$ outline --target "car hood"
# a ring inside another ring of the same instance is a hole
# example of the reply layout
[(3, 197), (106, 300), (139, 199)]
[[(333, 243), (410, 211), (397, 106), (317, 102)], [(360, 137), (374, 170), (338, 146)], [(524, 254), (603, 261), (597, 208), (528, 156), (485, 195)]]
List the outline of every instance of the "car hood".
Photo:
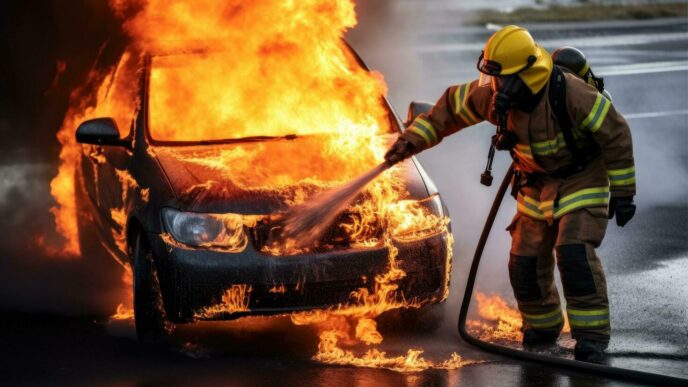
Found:
[[(284, 210), (292, 204), (323, 190), (341, 185), (376, 165), (380, 160), (370, 159), (363, 162), (351, 162), (340, 155), (334, 155), (322, 138), (304, 137), (292, 140), (285, 139), (247, 143), (188, 146), (170, 146), (150, 148), (150, 152), (159, 162), (174, 192), (180, 210), (198, 212), (253, 214), (269, 214)], [(424, 198), (429, 195), (421, 174), (412, 159), (400, 165), (399, 175), (408, 193), (408, 198)]]

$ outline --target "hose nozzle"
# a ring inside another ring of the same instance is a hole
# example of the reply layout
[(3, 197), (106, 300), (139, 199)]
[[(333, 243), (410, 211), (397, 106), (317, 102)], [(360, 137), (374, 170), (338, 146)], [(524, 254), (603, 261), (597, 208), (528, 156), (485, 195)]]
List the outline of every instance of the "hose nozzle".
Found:
[(491, 171), (487, 170), (481, 174), (480, 179), (480, 183), (485, 186), (489, 187), (492, 185), (493, 181), (493, 177), (491, 173)]

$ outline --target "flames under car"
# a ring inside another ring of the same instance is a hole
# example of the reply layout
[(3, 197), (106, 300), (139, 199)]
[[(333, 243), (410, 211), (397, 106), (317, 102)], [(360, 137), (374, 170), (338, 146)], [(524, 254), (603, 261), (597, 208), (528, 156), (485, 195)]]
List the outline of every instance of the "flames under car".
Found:
[[(337, 220), (315, 246), (295, 251), (271, 242), (279, 215), (297, 201), (342, 182), (336, 179), (326, 183), (313, 178), (321, 169), (342, 170), (338, 160), (330, 160), (323, 146), (331, 136), (325, 134), (243, 137), (226, 140), (190, 141), (160, 141), (151, 130), (155, 117), (150, 100), (157, 97), (151, 77), (156, 70), (155, 56), (142, 55), (142, 68), (122, 64), (113, 71), (123, 78), (129, 70), (139, 83), (131, 128), (124, 136), (113, 118), (99, 118), (82, 123), (75, 134), (82, 145), (82, 158), (77, 170), (76, 186), (81, 238), (97, 237), (112, 255), (133, 270), (134, 308), (138, 335), (142, 340), (155, 339), (164, 333), (168, 322), (184, 323), (202, 319), (230, 319), (248, 315), (266, 315), (325, 308), (342, 308), (354, 302), (352, 293), (366, 288), (369, 294), (375, 291), (376, 277), (390, 270), (390, 255), (405, 274), (395, 281), (394, 298), (416, 306), (436, 304), (444, 300), (448, 290), (451, 237), (447, 222), (412, 229), (391, 223), (383, 216), (372, 222), (365, 219), (367, 208), (360, 204), (370, 200), (364, 192)], [(437, 219), (449, 219), (446, 209), (434, 185), (415, 158), (396, 167), (393, 178), (403, 195), (397, 199)], [(393, 141), (402, 125), (385, 99), (380, 98), (389, 119), (389, 132), (375, 136), (386, 145)]]

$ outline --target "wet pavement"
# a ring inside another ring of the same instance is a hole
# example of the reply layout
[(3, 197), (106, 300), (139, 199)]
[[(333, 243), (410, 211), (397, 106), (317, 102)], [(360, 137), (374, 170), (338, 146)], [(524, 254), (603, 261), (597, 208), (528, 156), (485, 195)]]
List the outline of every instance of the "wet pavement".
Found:
[[(456, 351), (465, 358), (484, 362), (455, 370), (432, 370), (416, 373), (322, 365), (310, 359), (317, 349), (317, 336), (309, 327), (295, 327), (287, 318), (247, 319), (225, 323), (202, 323), (177, 329), (171, 348), (147, 348), (136, 344), (132, 321), (109, 322), (102, 317), (78, 317), (0, 313), (0, 372), (2, 384), (79, 385), (354, 385), (411, 385), (527, 386), (628, 385), (622, 382), (500, 357), (477, 350), (459, 339), (455, 326), (470, 259), (495, 190), (478, 185), (493, 127), (484, 124), (448, 138), (437, 148), (419, 157), (450, 207), (456, 241), (452, 286), (444, 325), (436, 334), (414, 335), (398, 332), (386, 333), (381, 349), (398, 356), (410, 348), (424, 348), (426, 358), (440, 362)], [(561, 26), (539, 25), (532, 32), (549, 49), (572, 39), (588, 54), (593, 69), (605, 76), (618, 110), (628, 115), (634, 138), (639, 185), (637, 217), (623, 230), (610, 224), (607, 238), (599, 251), (608, 274), (614, 334), (609, 351), (612, 365), (688, 378), (688, 240), (686, 232), (688, 220), (688, 113), (688, 27), (686, 20), (674, 21)], [(483, 27), (456, 28), (444, 19), (413, 31), (410, 47), (374, 51), (362, 47), (361, 53), (371, 67), (382, 70), (390, 85), (390, 97), (401, 115), (410, 99), (434, 100), (450, 84), (466, 82), (475, 76), (474, 62), (486, 37), (492, 32)], [(511, 300), (506, 271), (508, 236), (503, 230), (515, 210), (513, 200), (507, 199), (499, 216), (479, 274), (478, 290), (499, 293)], [(504, 171), (509, 162), (506, 155), (498, 155), (494, 171)]]
[(294, 327), (286, 318), (268, 319), (261, 318), (227, 323), (201, 323), (194, 327), (183, 328), (176, 334), (172, 348), (149, 348), (139, 345), (133, 338), (132, 322), (98, 322), (92, 318), (39, 315), (0, 315), (0, 328), (5, 334), (2, 339), (0, 371), (7, 385), (235, 385), (340, 386), (401, 385), (410, 386), (445, 385), (494, 386), (569, 385), (632, 385), (574, 372), (550, 369), (534, 364), (521, 363), (494, 356), (487, 356), (466, 346), (455, 335), (447, 334), (443, 341), (433, 337), (406, 337), (392, 334), (387, 336), (385, 348), (390, 351), (404, 351), (408, 346), (434, 344), (432, 353), (458, 350), (471, 358), (485, 359), (484, 363), (450, 371), (430, 370), (419, 373), (401, 373), (385, 370), (328, 366), (311, 361), (310, 357), (317, 344), (315, 336), (308, 328)]

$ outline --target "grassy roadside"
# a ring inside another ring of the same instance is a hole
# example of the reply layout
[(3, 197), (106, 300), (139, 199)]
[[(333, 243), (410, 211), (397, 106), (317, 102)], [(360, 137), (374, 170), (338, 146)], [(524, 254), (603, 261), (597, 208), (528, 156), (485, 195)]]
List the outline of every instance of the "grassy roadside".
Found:
[(488, 23), (502, 24), (532, 22), (564, 22), (610, 20), (635, 20), (670, 17), (688, 17), (688, 2), (681, 3), (609, 5), (591, 4), (583, 4), (576, 6), (560, 6), (554, 5), (543, 9), (526, 7), (516, 9), (511, 12), (501, 12), (493, 10), (478, 11), (469, 21), (474, 24), (481, 25)]

